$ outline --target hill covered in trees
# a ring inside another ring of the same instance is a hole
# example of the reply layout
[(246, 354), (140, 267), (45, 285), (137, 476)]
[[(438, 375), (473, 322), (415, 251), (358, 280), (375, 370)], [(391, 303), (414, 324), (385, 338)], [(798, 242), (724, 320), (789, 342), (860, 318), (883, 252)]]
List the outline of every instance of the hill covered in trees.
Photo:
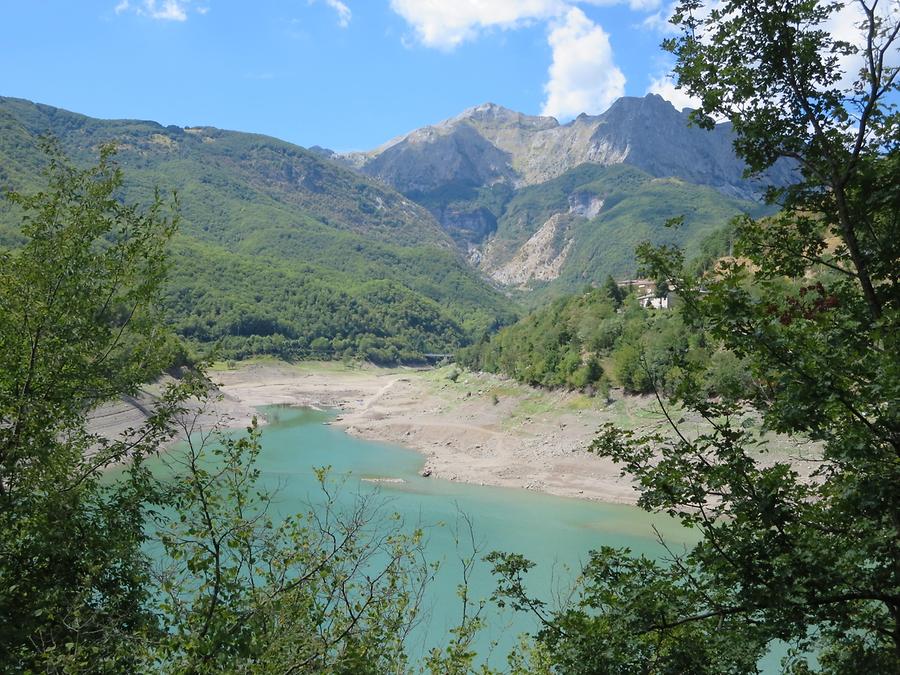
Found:
[(745, 367), (734, 353), (721, 349), (714, 340), (687, 327), (678, 312), (642, 308), (633, 293), (618, 287), (610, 277), (602, 287), (556, 300), (474, 345), (460, 351), (459, 363), (469, 368), (504, 374), (530, 385), (552, 388), (582, 389), (606, 395), (611, 386), (619, 386), (632, 393), (671, 393), (682, 379), (681, 363), (688, 361), (703, 373), (698, 383), (705, 396), (744, 396), (753, 385)]
[[(383, 363), (420, 360), (425, 353), (450, 353), (515, 320), (517, 302), (530, 307), (601, 282), (609, 275), (630, 276), (635, 272), (634, 248), (643, 241), (681, 246), (691, 256), (702, 252), (710, 237), (736, 214), (761, 212), (761, 204), (749, 200), (753, 184), (737, 177), (742, 164), (729, 153), (724, 127), (713, 134), (715, 160), (701, 178), (671, 156), (673, 144), (661, 145), (656, 163), (649, 161), (645, 146), (608, 157), (566, 155), (561, 165), (552, 164), (553, 148), (523, 150), (508, 134), (567, 134), (586, 125), (612, 139), (619, 129), (627, 141), (641, 124), (655, 124), (656, 133), (667, 128), (696, 155), (699, 131), (686, 128), (686, 116), (654, 97), (625, 100), (614, 108), (628, 115), (578, 120), (561, 128), (549, 120), (479, 109), (437, 132), (413, 135), (375, 157), (341, 157), (320, 148), (308, 150), (268, 137), (204, 127), (184, 128), (134, 120), (100, 120), (20, 99), (0, 98), (0, 188), (39, 189), (45, 160), (39, 148), (41, 135), (56, 137), (64, 153), (83, 167), (94, 161), (101, 145), (114, 142), (126, 178), (119, 199), (149, 205), (156, 189), (178, 192), (179, 232), (171, 243), (173, 261), (164, 301), (177, 332), (201, 352), (215, 342), (226, 359), (265, 353), (287, 357), (364, 358)], [(17, 246), (14, 211), (0, 203), (0, 245)], [(484, 144), (486, 152), (472, 154), (469, 141)], [(535, 162), (547, 164), (546, 171), (524, 171)], [(484, 136), (491, 128), (500, 136), (489, 143)], [(504, 169), (505, 152), (517, 160)], [(461, 133), (468, 142), (453, 145)]]
[[(40, 188), (46, 158), (39, 149), (41, 135), (56, 137), (64, 153), (83, 166), (95, 161), (100, 145), (113, 142), (118, 148), (116, 160), (127, 176), (119, 197), (130, 202), (149, 205), (156, 189), (177, 191), (180, 217), (179, 231), (172, 243), (172, 272), (163, 297), (171, 320), (181, 335), (201, 349), (218, 341), (222, 356), (239, 357), (265, 352), (287, 357), (310, 355), (363, 357), (381, 362), (420, 359), (423, 353), (452, 351), (486, 330), (513, 319), (510, 303), (463, 262), (446, 233), (426, 210), (380, 183), (303, 148), (268, 137), (209, 128), (183, 128), (133, 120), (104, 121), (19, 99), (0, 98), (0, 187), (27, 191)], [(17, 247), (16, 211), (7, 204), (0, 205), (0, 246)]]
[(548, 182), (522, 188), (506, 203), (498, 220), (496, 234), (486, 246), (480, 265), (493, 279), (530, 290), (522, 301), (535, 307), (543, 298), (580, 291), (587, 284), (600, 285), (609, 274), (619, 278), (634, 278), (637, 268), (635, 249), (644, 241), (681, 247), (689, 258), (702, 253), (707, 239), (735, 217), (743, 213), (760, 214), (766, 211), (762, 204), (726, 196), (707, 186), (696, 185), (674, 177), (659, 178), (626, 164), (607, 166), (583, 164)]

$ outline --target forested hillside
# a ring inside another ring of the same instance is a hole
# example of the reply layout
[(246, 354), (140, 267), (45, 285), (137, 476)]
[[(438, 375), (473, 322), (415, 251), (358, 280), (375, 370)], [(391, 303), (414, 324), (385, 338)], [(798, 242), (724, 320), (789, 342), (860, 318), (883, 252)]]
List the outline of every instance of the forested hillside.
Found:
[(633, 393), (670, 393), (679, 384), (682, 373), (678, 364), (687, 360), (701, 371), (700, 386), (706, 395), (740, 397), (752, 387), (752, 382), (739, 358), (702, 334), (689, 330), (678, 312), (641, 308), (633, 291), (618, 287), (611, 277), (602, 287), (556, 300), (491, 337), (460, 351), (459, 363), (469, 368), (504, 374), (531, 385), (554, 388), (581, 389), (606, 395), (612, 385)]
[[(62, 150), (80, 165), (95, 161), (100, 145), (112, 142), (118, 146), (117, 160), (127, 176), (122, 199), (147, 204), (157, 189), (177, 192), (181, 217), (179, 232), (173, 242), (173, 272), (164, 295), (170, 318), (181, 334), (201, 349), (219, 341), (222, 356), (240, 357), (256, 353), (274, 353), (284, 356), (356, 356), (381, 361), (421, 358), (423, 353), (451, 351), (492, 327), (512, 320), (510, 304), (462, 261), (449, 238), (426, 210), (385, 186), (310, 151), (267, 137), (208, 128), (163, 127), (153, 122), (99, 120), (18, 99), (0, 98), (0, 187), (27, 190), (41, 187), (40, 171), (46, 160), (39, 148), (39, 136), (49, 134), (59, 139)], [(16, 245), (16, 214), (6, 205), (0, 206), (0, 244)]]

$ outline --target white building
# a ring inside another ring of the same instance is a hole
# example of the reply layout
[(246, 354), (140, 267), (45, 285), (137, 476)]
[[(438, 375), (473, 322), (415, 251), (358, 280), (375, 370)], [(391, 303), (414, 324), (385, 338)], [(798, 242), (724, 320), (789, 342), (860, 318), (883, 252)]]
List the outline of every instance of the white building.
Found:
[(669, 309), (669, 297), (658, 297), (654, 294), (646, 294), (638, 297), (638, 301), (641, 307), (645, 308), (662, 309)]

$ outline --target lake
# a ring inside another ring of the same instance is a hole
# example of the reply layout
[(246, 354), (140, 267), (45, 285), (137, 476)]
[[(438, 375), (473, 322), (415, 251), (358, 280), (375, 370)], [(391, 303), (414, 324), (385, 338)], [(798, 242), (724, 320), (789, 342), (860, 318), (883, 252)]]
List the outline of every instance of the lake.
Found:
[[(485, 554), (494, 549), (521, 553), (538, 564), (530, 574), (532, 590), (549, 601), (552, 589), (571, 580), (590, 550), (604, 546), (628, 546), (633, 552), (657, 556), (664, 554), (650, 526), (654, 523), (672, 545), (684, 540), (687, 532), (669, 517), (655, 517), (634, 507), (556, 497), (526, 490), (479, 486), (420, 476), (425, 458), (417, 452), (396, 446), (359, 439), (327, 424), (334, 414), (307, 409), (271, 406), (262, 409), (269, 422), (264, 428), (258, 465), (265, 486), (277, 488), (276, 506), (283, 514), (305, 511), (306, 505), (322, 499), (313, 468), (330, 465), (332, 478), (348, 478), (344, 490), (349, 501), (356, 491), (378, 491), (389, 503), (387, 508), (400, 514), (410, 526), (421, 523), (427, 527), (429, 559), (443, 563), (425, 601), (431, 615), (419, 632), (412, 652), (446, 642), (447, 630), (459, 620), (460, 604), (455, 591), (462, 577), (455, 537), (460, 513), (468, 514), (473, 524), (476, 540)], [(478, 638), (479, 652), (484, 652), (496, 641), (491, 661), (495, 666), (505, 664), (505, 654), (515, 647), (519, 633), (537, 630), (536, 621), (528, 615), (494, 610), (487, 613), (488, 626)], [(489, 597), (495, 585), (487, 563), (477, 565), (469, 587), (474, 598)], [(402, 479), (404, 483), (374, 483), (363, 480), (374, 478)]]
[[(426, 525), (428, 560), (443, 563), (424, 600), (428, 615), (415, 634), (409, 651), (414, 658), (428, 648), (447, 644), (447, 630), (457, 624), (461, 607), (456, 588), (462, 579), (460, 557), (454, 534), (461, 513), (469, 515), (482, 555), (494, 550), (522, 553), (538, 565), (529, 575), (529, 588), (537, 597), (551, 601), (555, 590), (567, 586), (591, 550), (602, 546), (627, 547), (634, 553), (657, 557), (666, 554), (653, 531), (653, 525), (663, 534), (669, 546), (677, 550), (697, 536), (668, 517), (649, 514), (635, 507), (551, 496), (526, 490), (472, 485), (420, 476), (425, 457), (413, 450), (356, 438), (329, 424), (335, 413), (301, 408), (270, 406), (261, 409), (269, 422), (263, 429), (262, 448), (258, 461), (263, 486), (276, 490), (275, 509), (282, 515), (301, 513), (323, 498), (313, 468), (330, 465), (333, 480), (346, 480), (342, 493), (349, 506), (357, 492), (379, 492), (390, 511), (399, 513), (410, 527)], [(503, 667), (507, 653), (517, 645), (519, 634), (536, 631), (538, 622), (529, 615), (492, 608), (486, 614), (488, 626), (477, 638), (476, 648), (493, 666)], [(495, 585), (488, 564), (482, 562), (474, 570), (470, 584), (471, 598), (489, 598)], [(778, 672), (776, 654), (768, 655), (765, 671)], [(372, 483), (372, 479), (402, 479), (403, 483)]]

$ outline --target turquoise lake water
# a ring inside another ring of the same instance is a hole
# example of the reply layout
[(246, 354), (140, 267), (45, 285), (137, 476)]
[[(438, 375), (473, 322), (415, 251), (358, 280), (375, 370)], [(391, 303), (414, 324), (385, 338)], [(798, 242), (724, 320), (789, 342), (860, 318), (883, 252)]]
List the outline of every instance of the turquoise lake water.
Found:
[[(419, 476), (425, 459), (419, 453), (401, 447), (357, 439), (327, 424), (333, 413), (288, 407), (267, 407), (262, 410), (269, 422), (264, 428), (258, 465), (264, 486), (277, 489), (274, 508), (283, 515), (303, 512), (322, 498), (313, 468), (330, 465), (332, 479), (347, 479), (342, 491), (350, 504), (356, 492), (377, 491), (387, 503), (386, 508), (401, 515), (410, 528), (421, 524), (427, 528), (427, 555), (430, 561), (441, 561), (441, 567), (425, 598), (426, 618), (409, 649), (414, 656), (431, 647), (447, 644), (447, 630), (458, 622), (460, 610), (457, 587), (462, 577), (454, 530), (463, 512), (473, 521), (476, 540), (484, 554), (494, 549), (520, 553), (538, 564), (529, 576), (529, 587), (536, 596), (551, 602), (554, 591), (573, 579), (589, 551), (603, 546), (628, 547), (633, 553), (659, 557), (665, 554), (652, 529), (653, 524), (665, 537), (668, 545), (677, 550), (695, 536), (668, 517), (652, 515), (633, 507), (555, 497), (525, 490), (477, 486)], [(529, 615), (491, 608), (485, 615), (489, 626), (479, 635), (476, 647), (481, 655), (490, 652), (489, 663), (502, 668), (507, 653), (516, 646), (520, 633), (536, 631), (538, 623)], [(481, 562), (474, 571), (469, 590), (475, 598), (489, 598), (494, 587), (488, 564)], [(365, 478), (401, 478), (403, 483), (370, 483)]]
[[(654, 518), (637, 508), (555, 497), (523, 490), (478, 486), (419, 476), (425, 460), (420, 453), (400, 447), (357, 439), (325, 423), (332, 417), (331, 413), (287, 407), (264, 408), (269, 423), (264, 429), (259, 465), (265, 485), (278, 487), (276, 502), (278, 510), (286, 514), (305, 510), (305, 505), (322, 499), (312, 468), (330, 465), (332, 478), (348, 477), (343, 489), (349, 501), (355, 491), (378, 491), (388, 503), (386, 508), (401, 515), (410, 527), (419, 524), (427, 526), (427, 556), (443, 563), (425, 601), (429, 616), (411, 649), (415, 651), (447, 642), (447, 630), (458, 621), (461, 607), (456, 592), (461, 576), (460, 553), (466, 554), (472, 549), (457, 550), (455, 538), (460, 512), (468, 515), (473, 523), (475, 539), (485, 554), (494, 549), (521, 553), (538, 564), (530, 575), (531, 590), (548, 601), (554, 588), (571, 580), (590, 550), (604, 545), (629, 547), (634, 552), (657, 556), (664, 554), (650, 526), (653, 522), (672, 544), (684, 539), (685, 531), (667, 517)], [(505, 655), (515, 647), (519, 633), (538, 629), (535, 620), (528, 615), (492, 609), (487, 612), (488, 626), (477, 641), (482, 654), (496, 641), (490, 661), (497, 666), (505, 664)], [(470, 590), (475, 597), (488, 598), (495, 586), (487, 563), (479, 563), (473, 574)], [(405, 483), (369, 483), (363, 478), (401, 478)]]

